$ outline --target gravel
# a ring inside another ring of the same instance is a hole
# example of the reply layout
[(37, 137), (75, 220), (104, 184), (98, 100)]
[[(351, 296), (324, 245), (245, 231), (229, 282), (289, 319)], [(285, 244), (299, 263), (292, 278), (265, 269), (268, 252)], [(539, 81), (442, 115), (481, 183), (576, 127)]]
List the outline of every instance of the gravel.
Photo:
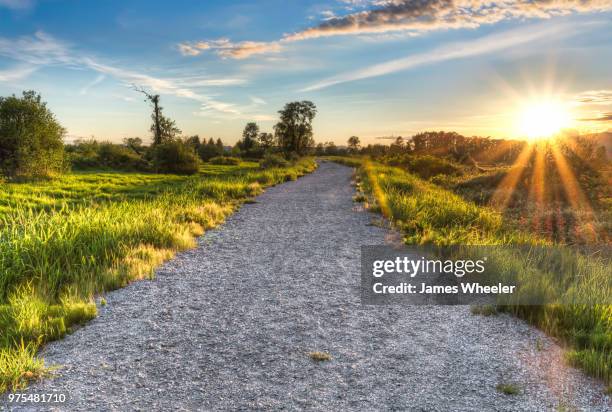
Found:
[[(351, 168), (323, 162), (317, 171), (300, 179), (268, 189), (254, 204), (245, 205), (223, 225), (200, 238), (198, 248), (182, 253), (159, 269), (155, 280), (138, 282), (106, 296), (108, 304), (100, 308), (100, 316), (65, 339), (49, 344), (43, 353), (47, 363), (60, 366), (54, 377), (30, 386), (28, 393), (66, 392), (70, 400), (58, 410), (241, 410), (266, 409), (464, 411), (540, 411), (566, 408), (593, 411), (612, 410), (612, 404), (602, 384), (565, 365), (561, 348), (539, 331), (510, 316), (475, 317), (466, 306), (441, 307), (433, 306), (361, 306), (359, 296), (360, 246), (397, 242), (397, 234), (371, 223), (375, 217), (352, 203)], [(519, 395), (504, 395), (495, 389), (500, 382), (518, 386)], [(308, 354), (312, 351), (329, 352), (331, 361), (314, 362)], [(14, 409), (33, 409), (32, 405), (24, 405)]]

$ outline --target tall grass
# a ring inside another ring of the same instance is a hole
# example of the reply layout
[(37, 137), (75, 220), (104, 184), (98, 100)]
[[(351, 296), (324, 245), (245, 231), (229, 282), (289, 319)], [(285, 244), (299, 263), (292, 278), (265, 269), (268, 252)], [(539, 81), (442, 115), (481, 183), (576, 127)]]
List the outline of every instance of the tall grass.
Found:
[(195, 237), (220, 223), (243, 201), (260, 193), (264, 187), (291, 180), (314, 169), (316, 165), (312, 159), (304, 159), (289, 167), (263, 170), (250, 163), (233, 166), (206, 166), (199, 175), (192, 177), (110, 173), (69, 175), (52, 182), (2, 185), (0, 219), (0, 392), (20, 388), (44, 373), (44, 364), (35, 354), (40, 345), (63, 336), (76, 326), (96, 316), (95, 295), (124, 286), (134, 280), (150, 277), (157, 266), (178, 251), (195, 246)]
[[(507, 248), (498, 248), (494, 254), (488, 256), (490, 264), (501, 272), (513, 275), (531, 296), (561, 296), (582, 301), (607, 302), (612, 292), (612, 276), (609, 259), (593, 256), (585, 256), (578, 251), (559, 245), (551, 245), (549, 241), (510, 225), (499, 212), (463, 199), (456, 194), (419, 178), (399, 168), (380, 165), (366, 159), (340, 158), (333, 160), (352, 166), (358, 166), (359, 186), (370, 198), (374, 211), (378, 210), (401, 230), (406, 244), (463, 245), (530, 245), (536, 247), (546, 246), (550, 253), (539, 260), (527, 259), (519, 253), (513, 253)], [(507, 304), (499, 308), (523, 318), (552, 335), (562, 339), (570, 348), (568, 358), (572, 364), (583, 368), (586, 372), (611, 384), (612, 380), (612, 305), (569, 305), (555, 304), (536, 306)], [(564, 268), (558, 268), (560, 261)]]

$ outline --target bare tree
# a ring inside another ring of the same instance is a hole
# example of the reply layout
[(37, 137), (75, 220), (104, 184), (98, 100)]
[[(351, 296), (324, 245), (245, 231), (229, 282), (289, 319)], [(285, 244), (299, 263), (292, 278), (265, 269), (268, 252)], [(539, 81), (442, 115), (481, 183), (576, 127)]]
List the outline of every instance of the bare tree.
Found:
[(160, 96), (159, 94), (154, 95), (146, 91), (144, 88), (133, 85), (134, 90), (143, 94), (146, 96), (146, 102), (148, 100), (153, 106), (153, 114), (152, 114), (154, 135), (153, 144), (156, 145), (162, 142), (161, 119), (162, 115), (161, 112), (162, 108), (159, 106)]

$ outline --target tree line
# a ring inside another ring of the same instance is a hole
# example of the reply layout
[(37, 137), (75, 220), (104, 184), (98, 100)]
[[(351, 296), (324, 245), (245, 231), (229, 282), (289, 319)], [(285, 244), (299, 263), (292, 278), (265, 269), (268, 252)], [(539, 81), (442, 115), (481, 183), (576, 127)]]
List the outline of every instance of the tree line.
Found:
[(0, 97), (0, 175), (10, 178), (50, 177), (65, 172), (71, 168), (82, 169), (109, 168), (123, 170), (134, 170), (164, 173), (192, 174), (198, 172), (201, 162), (238, 163), (240, 158), (258, 160), (271, 167), (285, 164), (289, 160), (308, 154), (314, 143), (312, 123), (317, 113), (316, 105), (309, 101), (288, 102), (279, 112), (279, 119), (272, 132), (262, 132), (256, 123), (250, 122), (246, 124), (240, 140), (232, 147), (226, 146), (221, 139), (201, 138), (197, 135), (185, 137), (175, 121), (166, 116), (160, 102), (160, 96), (135, 87), (151, 106), (151, 143), (146, 145), (140, 137), (125, 138), (121, 143), (101, 142), (94, 139), (81, 139), (69, 144), (64, 144), (65, 130), (39, 94), (34, 91), (24, 91), (21, 96)]

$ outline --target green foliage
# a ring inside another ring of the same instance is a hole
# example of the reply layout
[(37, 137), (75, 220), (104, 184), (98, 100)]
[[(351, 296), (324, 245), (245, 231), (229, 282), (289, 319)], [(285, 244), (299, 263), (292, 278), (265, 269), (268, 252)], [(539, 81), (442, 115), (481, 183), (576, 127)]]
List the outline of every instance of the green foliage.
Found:
[(208, 161), (212, 164), (217, 165), (238, 165), (242, 162), (241, 161), (240, 159), (236, 157), (224, 156), (220, 156), (212, 158)]
[(210, 161), (212, 158), (220, 156), (224, 153), (222, 142), (219, 146), (220, 140), (215, 143), (212, 138), (205, 144), (201, 144), (199, 147), (198, 153), (200, 157), (203, 161)]
[(518, 386), (514, 384), (508, 383), (501, 383), (496, 386), (497, 391), (506, 395), (516, 395), (520, 394), (520, 390)]
[(15, 96), (5, 97), (0, 97), (0, 173), (10, 177), (47, 177), (55, 175), (65, 170), (64, 151), (62, 139), (65, 131), (42, 100), (40, 95), (32, 91), (25, 91), (21, 98)]
[(287, 103), (282, 110), (279, 111), (280, 116), (280, 120), (274, 127), (276, 137), (281, 148), (287, 153), (294, 152), (300, 155), (306, 154), (310, 148), (314, 146), (312, 127), (312, 122), (317, 112), (316, 106), (310, 101), (295, 102)]
[(287, 167), (288, 163), (286, 159), (279, 155), (275, 154), (267, 154), (260, 162), (260, 167), (266, 169), (270, 168)]
[(172, 173), (188, 175), (197, 173), (200, 165), (200, 161), (198, 157), (192, 149), (180, 140), (173, 140), (155, 145), (151, 150), (151, 157), (154, 170), (163, 173)]
[(316, 165), (311, 159), (305, 159), (290, 168), (262, 170), (252, 163), (243, 163), (239, 166), (218, 166), (206, 164), (199, 175), (193, 176), (111, 173), (84, 173), (65, 175), (50, 183), (8, 184), (0, 195), (0, 391), (18, 389), (44, 373), (44, 363), (34, 355), (41, 344), (62, 337), (74, 327), (92, 318), (97, 313), (94, 298), (97, 294), (123, 286), (134, 280), (150, 277), (155, 267), (171, 257), (175, 251), (195, 246), (194, 237), (223, 221), (239, 203), (261, 192), (262, 187), (282, 182), (313, 170)]

